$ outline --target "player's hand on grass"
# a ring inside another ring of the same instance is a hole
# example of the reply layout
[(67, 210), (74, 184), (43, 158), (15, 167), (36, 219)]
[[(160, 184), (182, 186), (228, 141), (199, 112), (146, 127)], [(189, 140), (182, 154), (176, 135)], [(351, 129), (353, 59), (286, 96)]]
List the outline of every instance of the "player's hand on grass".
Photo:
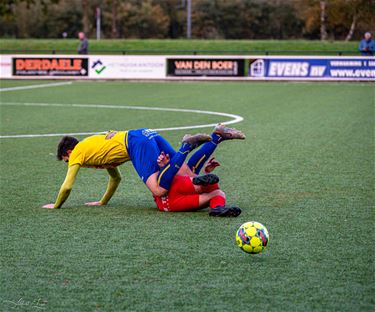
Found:
[(84, 204), (87, 206), (103, 206), (103, 205), (100, 201), (96, 201), (94, 202), (88, 202)]
[(43, 205), (42, 208), (50, 209), (54, 209), (54, 204), (45, 204), (47, 205)]
[(168, 163), (170, 160), (170, 158), (169, 154), (166, 154), (162, 151), (160, 155), (158, 157), (157, 162), (159, 167), (161, 168), (168, 164)]
[(207, 163), (204, 169), (205, 174), (206, 173), (209, 173), (213, 171), (216, 167), (220, 166), (220, 163), (218, 161), (217, 162), (213, 156)]

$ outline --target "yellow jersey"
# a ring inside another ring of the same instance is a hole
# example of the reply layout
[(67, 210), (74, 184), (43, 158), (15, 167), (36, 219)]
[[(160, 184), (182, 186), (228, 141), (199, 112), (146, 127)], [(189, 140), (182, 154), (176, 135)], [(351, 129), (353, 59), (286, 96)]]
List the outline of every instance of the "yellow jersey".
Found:
[(69, 167), (78, 164), (82, 167), (106, 168), (115, 167), (122, 164), (130, 159), (127, 149), (127, 139), (128, 131), (111, 131), (106, 134), (90, 136), (77, 144), (72, 151), (69, 158)]

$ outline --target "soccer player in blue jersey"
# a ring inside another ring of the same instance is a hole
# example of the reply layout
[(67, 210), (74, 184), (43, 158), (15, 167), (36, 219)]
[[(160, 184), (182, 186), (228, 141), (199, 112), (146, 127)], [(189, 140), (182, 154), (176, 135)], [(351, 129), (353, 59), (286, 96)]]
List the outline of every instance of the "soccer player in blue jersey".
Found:
[[(220, 217), (238, 217), (241, 213), (241, 208), (234, 206), (227, 206), (225, 193), (220, 188), (218, 183), (220, 179), (215, 175), (210, 173), (220, 164), (213, 159), (208, 162), (205, 168), (206, 175), (197, 176), (218, 145), (221, 141), (232, 139), (245, 139), (245, 135), (240, 131), (225, 126), (219, 123), (215, 128), (211, 136), (212, 140), (203, 144), (201, 148), (192, 155), (187, 164), (189, 168), (186, 175), (176, 175), (173, 180), (168, 193), (162, 196), (154, 196), (155, 201), (157, 206), (160, 211), (176, 212), (187, 211), (195, 211), (204, 208), (209, 207), (209, 216)], [(158, 159), (158, 165), (162, 168), (169, 162), (169, 155), (162, 152)]]

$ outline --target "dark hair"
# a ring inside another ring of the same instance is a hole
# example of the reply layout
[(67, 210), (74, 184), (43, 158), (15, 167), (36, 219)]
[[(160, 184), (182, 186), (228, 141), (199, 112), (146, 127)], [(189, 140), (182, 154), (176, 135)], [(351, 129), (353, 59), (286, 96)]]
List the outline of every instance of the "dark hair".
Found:
[(57, 159), (61, 161), (63, 156), (67, 156), (68, 149), (69, 150), (73, 150), (74, 148), (79, 142), (76, 138), (69, 136), (64, 136), (60, 141), (58, 145), (57, 152)]

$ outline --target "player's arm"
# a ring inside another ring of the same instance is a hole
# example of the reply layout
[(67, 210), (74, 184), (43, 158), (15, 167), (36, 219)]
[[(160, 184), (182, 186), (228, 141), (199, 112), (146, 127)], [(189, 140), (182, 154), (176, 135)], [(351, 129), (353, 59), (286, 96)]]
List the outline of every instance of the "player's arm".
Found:
[(216, 167), (220, 166), (220, 163), (214, 159), (216, 158), (214, 157), (212, 157), (207, 163), (204, 169), (205, 174), (211, 173)]
[(80, 165), (76, 164), (68, 168), (67, 174), (65, 179), (63, 183), (60, 188), (55, 204), (52, 204), (44, 205), (43, 208), (60, 208), (69, 196), (71, 191), (77, 175), (80, 168)]
[(86, 205), (91, 206), (97, 206), (106, 205), (112, 197), (121, 181), (121, 176), (120, 172), (117, 167), (108, 169), (107, 170), (109, 175), (109, 179), (107, 189), (101, 200), (98, 202), (90, 202), (86, 203)]
[(109, 175), (109, 179), (107, 189), (100, 202), (102, 205), (106, 205), (109, 201), (115, 192), (117, 188), (121, 181), (121, 175), (119, 170), (117, 167), (115, 168), (106, 169)]

